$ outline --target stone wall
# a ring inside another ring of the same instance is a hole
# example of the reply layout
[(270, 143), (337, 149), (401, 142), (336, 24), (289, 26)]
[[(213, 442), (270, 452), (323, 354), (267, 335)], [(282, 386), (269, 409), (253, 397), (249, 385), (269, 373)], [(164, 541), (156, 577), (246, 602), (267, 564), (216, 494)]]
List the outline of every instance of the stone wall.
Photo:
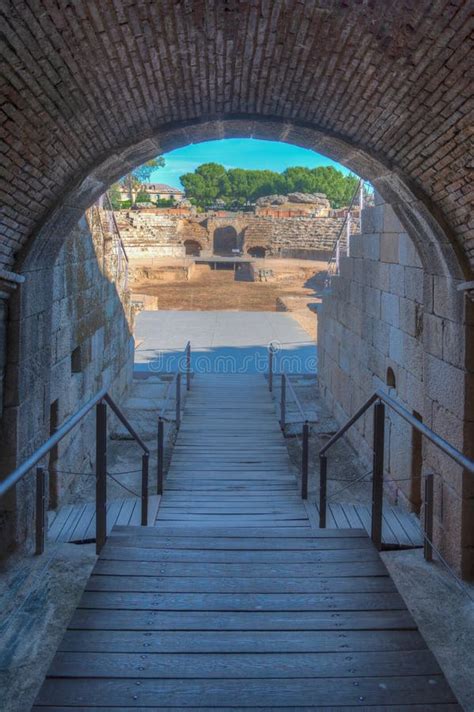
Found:
[[(1, 423), (2, 447), (0, 472), (4, 474), (21, 462), (59, 425), (97, 392), (103, 385), (108, 384), (113, 395), (120, 400), (132, 378), (133, 356), (132, 319), (127, 281), (126, 263), (101, 211), (94, 207), (82, 219), (65, 241), (52, 268), (25, 272), (26, 280), (7, 303), (9, 314), (4, 406)], [(59, 445), (57, 450), (43, 462), (49, 467), (49, 504), (53, 507), (78, 496), (85, 479), (70, 475), (66, 472), (91, 472), (94, 462), (95, 420), (92, 412)], [(2, 504), (1, 520), (7, 530), (6, 537), (12, 543), (24, 540), (33, 523), (32, 512), (33, 476), (29, 476)]]
[(257, 216), (251, 213), (237, 213), (224, 216), (204, 213), (194, 216), (173, 215), (168, 211), (164, 214), (147, 212), (121, 211), (118, 215), (119, 226), (128, 252), (132, 258), (183, 256), (185, 251), (184, 243), (189, 239), (198, 242), (203, 253), (207, 255), (212, 254), (214, 233), (217, 229), (230, 226), (234, 227), (243, 245), (244, 253), (253, 247), (264, 247), (268, 255), (277, 256), (324, 257), (330, 254), (344, 221), (343, 217), (294, 217), (286, 218)]
[[(473, 305), (457, 288), (456, 282), (440, 275), (428, 275), (411, 240), (403, 230), (391, 207), (377, 198), (377, 206), (364, 210), (362, 218), (362, 234), (351, 236), (349, 256), (341, 258), (340, 275), (333, 278), (330, 292), (324, 299), (318, 322), (319, 365), (322, 393), (340, 424), (352, 415), (375, 390), (380, 388), (392, 394), (408, 410), (456, 447), (472, 456), (472, 434), (473, 430), (472, 391), (474, 365), (469, 349), (472, 342)], [(472, 530), (474, 489), (460, 468), (427, 441), (420, 442), (420, 437), (398, 416), (387, 411), (386, 428), (386, 489), (391, 498), (418, 512), (422, 503), (422, 474), (435, 472), (435, 508), (436, 540), (452, 563), (467, 576), (474, 576)], [(372, 410), (349, 431), (348, 437), (370, 467), (372, 452)]]
[(273, 256), (304, 256), (307, 251), (307, 257), (328, 256), (331, 252), (344, 222), (344, 218), (318, 217), (319, 218), (304, 217), (278, 218), (274, 217), (255, 217), (248, 225), (244, 232), (245, 239), (244, 250), (257, 246), (265, 247)]

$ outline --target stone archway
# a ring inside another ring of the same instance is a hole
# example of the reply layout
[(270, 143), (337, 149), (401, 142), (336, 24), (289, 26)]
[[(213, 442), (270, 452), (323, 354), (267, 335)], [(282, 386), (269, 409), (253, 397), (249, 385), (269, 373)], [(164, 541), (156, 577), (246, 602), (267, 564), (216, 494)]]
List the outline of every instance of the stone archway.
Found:
[[(464, 424), (468, 420), (471, 407), (469, 395), (473, 378), (464, 365), (472, 358), (473, 345), (466, 340), (468, 322), (472, 319), (472, 305), (462, 293), (456, 291), (456, 287), (469, 272), (467, 254), (462, 255), (452, 229), (427, 198), (406, 183), (397, 172), (391, 171), (371, 156), (350, 146), (340, 139), (325, 135), (310, 126), (297, 126), (255, 117), (249, 122), (234, 118), (195, 125), (162, 128), (159, 141), (150, 139), (123, 151), (103, 163), (61, 202), (34, 235), (16, 265), (27, 279), (36, 280), (45, 315), (49, 315), (54, 285), (54, 276), (50, 266), (62, 244), (65, 236), (81, 216), (83, 208), (128, 166), (139, 164), (155, 154), (158, 145), (176, 146), (200, 137), (247, 135), (277, 138), (322, 150), (328, 155), (338, 158), (367, 177), (390, 199), (393, 209), (417, 248), (426, 276), (424, 291), (425, 308), (433, 325), (443, 323), (443, 313), (449, 313), (449, 321), (460, 344), (458, 374), (454, 378), (459, 395), (459, 429), (452, 435), (466, 452), (471, 447)], [(18, 410), (23, 402), (30, 402), (30, 407), (40, 412), (45, 391), (35, 393), (36, 404), (31, 403), (31, 393), (24, 388), (25, 379), (13, 375), (7, 386), (14, 399), (11, 409)], [(434, 393), (440, 385), (439, 371), (452, 366), (444, 363), (442, 353), (433, 358), (427, 332), (425, 354), (427, 373), (424, 387)], [(14, 294), (11, 301), (12, 312), (18, 317), (11, 322), (9, 339), (12, 344), (18, 341), (18, 334), (28, 302)], [(472, 558), (466, 548), (463, 554), (456, 546), (456, 553), (448, 556), (468, 576), (472, 566)], [(36, 381), (46, 383), (51, 376), (47, 361)], [(18, 368), (28, 370), (29, 366), (21, 352)], [(47, 321), (43, 321), (45, 341), (50, 330)], [(424, 422), (428, 425), (435, 424), (422, 413)], [(17, 452), (22, 444), (16, 441), (12, 449)], [(469, 518), (466, 513), (466, 522), (463, 526), (468, 528)], [(45, 419), (45, 434), (49, 426)]]
[[(5, 92), (2, 139), (5, 146), (0, 202), (6, 206), (0, 266), (16, 268), (41, 230), (60, 236), (113, 180), (150, 157), (176, 147), (213, 138), (252, 136), (286, 141), (317, 150), (340, 161), (371, 181), (413, 232), (442, 229), (435, 242), (465, 251), (463, 269), (474, 264), (474, 250), (468, 239), (470, 166), (465, 147), (469, 137), (469, 103), (468, 48), (471, 5), (467, 0), (423, 0), (408, 4), (375, 0), (370, 3), (330, 3), (328, 7), (291, 0), (274, 8), (262, 0), (252, 4), (209, 0), (204, 13), (200, 2), (176, 6), (171, 13), (151, 0), (140, 2), (140, 24), (134, 21), (134, 2), (105, 2), (89, 16), (69, 8), (65, 27), (61, 26), (61, 13), (52, 0), (38, 0), (34, 15), (23, 3), (5, 3), (0, 10), (5, 47)], [(425, 246), (427, 261), (443, 259), (438, 250)], [(177, 36), (184, 51), (176, 53), (168, 37)], [(148, 63), (154, 68), (144, 80), (142, 65)], [(146, 48), (142, 48), (144, 26), (148, 28)], [(106, 82), (96, 73), (99, 65), (108, 78)], [(301, 28), (297, 44), (291, 27)], [(222, 37), (222, 48), (208, 38)], [(268, 61), (279, 46), (277, 61)], [(461, 276), (453, 262), (451, 274)], [(351, 32), (352, 42), (345, 41), (346, 33)], [(337, 63), (338, 72), (326, 71)], [(362, 81), (353, 81), (355, 71)]]
[[(304, 3), (294, 0), (275, 6), (260, 0), (250, 4), (209, 0), (203, 13), (202, 3), (175, 4), (168, 14), (166, 3), (142, 0), (138, 24), (133, 1), (100, 2), (90, 15), (68, 6), (67, 23), (53, 0), (37, 0), (34, 15), (26, 3), (5, 3), (1, 8), (4, 73), (0, 118), (4, 145), (0, 199), (2, 210), (0, 268), (21, 273), (27, 280), (9, 300), (9, 361), (17, 371), (5, 380), (12, 423), (19, 421), (28, 395), (33, 411), (43, 413), (49, 375), (48, 342), (55, 286), (54, 261), (64, 240), (86, 210), (116, 179), (150, 158), (174, 148), (211, 139), (250, 137), (283, 141), (314, 150), (336, 160), (373, 183), (415, 243), (424, 269), (423, 297), (426, 314), (426, 389), (448, 399), (445, 370), (455, 366), (461, 375), (450, 389), (466, 427), (456, 432), (457, 444), (467, 450), (472, 419), (472, 305), (457, 286), (473, 277), (474, 253), (469, 224), (472, 207), (469, 158), (465, 148), (469, 139), (468, 21), (472, 5), (465, 0), (421, 0), (412, 4), (374, 0), (370, 3)], [(42, 331), (36, 340), (46, 345), (40, 355), (27, 321), (33, 314)], [(49, 423), (39, 418), (32, 429), (36, 438), (48, 431)], [(31, 440), (16, 444), (15, 458), (25, 455)], [(177, 53), (169, 37), (177, 37), (183, 51)], [(35, 373), (35, 390), (24, 373)], [(297, 43), (291, 27), (299, 27)], [(149, 31), (144, 44), (143, 26)]]
[(184, 241), (185, 255), (190, 256), (200, 256), (202, 248), (201, 244), (196, 240), (189, 239)]
[(247, 253), (251, 256), (255, 258), (265, 258), (267, 251), (266, 247), (260, 246), (251, 246), (247, 251)]
[(236, 229), (232, 226), (227, 226), (218, 227), (214, 230), (213, 241), (213, 253), (218, 256), (224, 256), (235, 257), (240, 249), (240, 241)]

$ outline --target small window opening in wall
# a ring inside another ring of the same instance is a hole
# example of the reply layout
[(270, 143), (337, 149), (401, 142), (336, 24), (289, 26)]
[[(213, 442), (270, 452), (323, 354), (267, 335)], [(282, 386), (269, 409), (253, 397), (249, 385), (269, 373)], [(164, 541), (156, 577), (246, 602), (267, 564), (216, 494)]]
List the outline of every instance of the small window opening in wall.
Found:
[(71, 373), (82, 373), (82, 360), (81, 347), (79, 346), (72, 351), (71, 356)]
[(396, 379), (395, 374), (392, 368), (388, 367), (387, 371), (386, 380), (387, 385), (391, 388), (396, 388)]

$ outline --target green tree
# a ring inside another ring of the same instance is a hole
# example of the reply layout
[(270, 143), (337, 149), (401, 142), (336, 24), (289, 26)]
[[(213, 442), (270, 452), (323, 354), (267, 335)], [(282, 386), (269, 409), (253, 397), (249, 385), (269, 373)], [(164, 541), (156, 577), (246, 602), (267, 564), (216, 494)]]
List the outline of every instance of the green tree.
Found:
[(121, 207), (121, 193), (119, 183), (114, 183), (116, 184), (112, 184), (107, 192), (111, 205), (113, 210), (119, 210)]
[(216, 163), (208, 163), (200, 165), (193, 173), (184, 174), (180, 179), (185, 189), (186, 195), (191, 199), (193, 203), (200, 207), (205, 207), (213, 203), (219, 198), (224, 198), (228, 195), (229, 187), (229, 183), (225, 167)]
[(161, 156), (157, 156), (157, 157), (148, 161), (124, 176), (121, 180), (122, 183), (128, 192), (130, 201), (133, 205), (134, 199), (133, 194), (138, 191), (141, 185), (149, 179), (151, 175), (156, 169), (165, 165), (165, 159)]
[(216, 199), (223, 200), (228, 208), (241, 208), (266, 195), (279, 194), (286, 195), (293, 192), (316, 193), (325, 193), (333, 208), (343, 207), (349, 203), (358, 183), (358, 178), (353, 175), (346, 175), (332, 166), (323, 166), (312, 169), (305, 167), (289, 167), (282, 174), (267, 170), (225, 169), (221, 164), (209, 163), (200, 165), (193, 173), (188, 173), (180, 177), (187, 196), (194, 204), (203, 209), (215, 203)]
[(137, 194), (136, 193), (135, 203), (142, 203), (151, 202), (149, 194), (144, 190), (139, 190)]
[(172, 198), (168, 199), (164, 198), (162, 199), (156, 199), (155, 203), (157, 207), (166, 208), (170, 208), (175, 206), (176, 205), (176, 201)]

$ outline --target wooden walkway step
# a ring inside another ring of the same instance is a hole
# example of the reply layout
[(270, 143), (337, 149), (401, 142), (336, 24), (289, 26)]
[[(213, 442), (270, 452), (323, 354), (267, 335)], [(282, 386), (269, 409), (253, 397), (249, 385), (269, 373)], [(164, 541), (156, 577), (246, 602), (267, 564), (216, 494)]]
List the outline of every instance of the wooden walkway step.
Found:
[[(62, 542), (79, 543), (95, 541), (96, 531), (95, 503), (84, 503), (79, 505), (67, 505), (54, 512), (48, 512), (48, 539), (55, 542)], [(141, 525), (141, 500), (137, 497), (127, 497), (115, 500), (110, 500), (107, 504), (107, 535), (109, 535), (115, 525)], [(154, 522), (157, 514), (160, 498), (157, 494), (149, 496), (148, 515), (149, 525)]]
[(307, 511), (300, 497), (285, 441), (276, 418), (274, 407), (265, 379), (261, 375), (247, 376), (206, 375), (196, 377), (186, 401), (182, 424), (174, 448), (165, 488), (166, 492), (158, 511), (157, 525), (208, 527), (286, 527), (307, 528), (311, 526)]
[(362, 529), (323, 530), (276, 527), (261, 529), (163, 527), (158, 528), (116, 527), (104, 548), (36, 700), (34, 710), (205, 710), (387, 710), (460, 710), (454, 696), (367, 534)]
[[(102, 551), (32, 709), (44, 712), (161, 710), (232, 711), (350, 712), (358, 709), (379, 712), (452, 712), (461, 708), (363, 526), (316, 529), (314, 511), (302, 501), (263, 377), (195, 377), (154, 527), (115, 526)], [(334, 523), (341, 524), (340, 513), (332, 509)]]
[[(423, 539), (418, 518), (413, 514), (403, 511), (400, 507), (390, 506), (384, 503), (382, 529), (382, 542), (386, 548), (419, 548), (423, 546)], [(371, 509), (370, 505), (328, 502), (327, 517), (327, 527), (332, 528), (363, 528), (370, 536), (371, 528)], [(314, 505), (319, 520), (319, 506), (317, 501)]]

